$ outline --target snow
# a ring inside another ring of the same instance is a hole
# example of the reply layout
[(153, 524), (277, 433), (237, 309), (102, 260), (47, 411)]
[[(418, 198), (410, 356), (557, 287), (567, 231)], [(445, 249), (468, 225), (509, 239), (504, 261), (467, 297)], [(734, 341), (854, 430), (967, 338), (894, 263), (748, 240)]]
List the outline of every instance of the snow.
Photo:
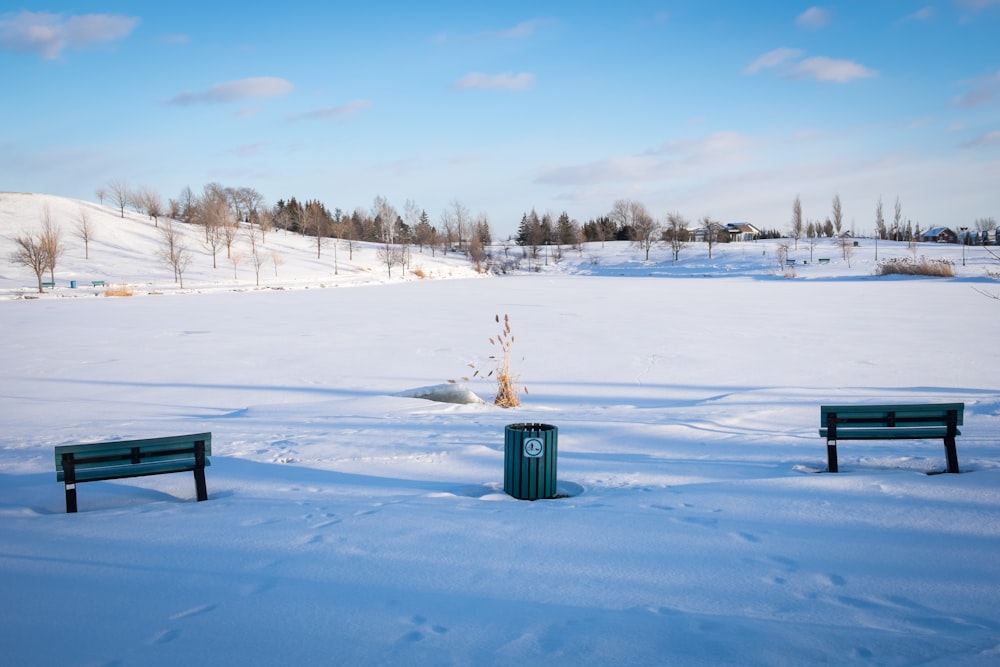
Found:
[[(654, 249), (650, 263), (626, 244), (593, 244), (514, 275), (482, 278), (457, 257), (413, 253), (432, 279), (386, 275), (372, 247), (338, 248), (339, 274), (333, 275), (331, 246), (317, 262), (311, 241), (275, 232), (266, 245), (282, 248), (286, 262), (257, 290), (251, 268), (212, 263), (201, 249), (180, 290), (155, 258), (158, 241), (153, 222), (58, 197), (0, 193), (0, 250), (9, 257), (12, 235), (37, 226), (43, 204), (64, 229), (68, 249), (56, 271), (58, 287), (36, 298), (32, 272), (6, 263), (0, 276), (0, 321), (7, 340), (0, 348), (0, 628), (3, 664), (158, 665), (197, 664), (633, 665), (996, 664), (1000, 654), (1000, 388), (996, 386), (1000, 333), (993, 258), (981, 248), (968, 248), (922, 245), (919, 253), (956, 260), (956, 279), (874, 279), (874, 243), (863, 239), (848, 264), (828, 240), (813, 250), (832, 261), (796, 267), (794, 277), (774, 265), (775, 241), (704, 248), (687, 247), (674, 267), (668, 249)], [(54, 445), (202, 432), (214, 434), (207, 502), (195, 502), (192, 476), (179, 474), (79, 485), (79, 514), (65, 514), (63, 487), (54, 480)], [(962, 475), (926, 475), (945, 468), (940, 441), (843, 442), (839, 448), (841, 474), (810, 474), (825, 467), (825, 442), (817, 434), (821, 403), (965, 402), (967, 415), (957, 446)], [(559, 499), (521, 502), (503, 494), (503, 426), (527, 421), (559, 426)], [(468, 364), (489, 369), (496, 315), (509, 314), (515, 338), (513, 368), (529, 391), (515, 410), (492, 406), (493, 385), (469, 376)], [(79, 207), (89, 207), (96, 232), (88, 261), (71, 230)], [(136, 296), (110, 299), (89, 284), (96, 277), (130, 284)], [(905, 245), (879, 242), (879, 256), (912, 254)], [(802, 240), (791, 256), (810, 259)]]

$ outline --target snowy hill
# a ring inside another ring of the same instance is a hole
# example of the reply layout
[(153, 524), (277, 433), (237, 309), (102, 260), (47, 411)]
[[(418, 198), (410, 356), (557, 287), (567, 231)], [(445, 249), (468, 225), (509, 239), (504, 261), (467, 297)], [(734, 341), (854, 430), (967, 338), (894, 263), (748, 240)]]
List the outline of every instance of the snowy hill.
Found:
[[(154, 223), (57, 197), (3, 194), (0, 203), (3, 237), (37, 224), (45, 203), (68, 234), (56, 288), (34, 300), (31, 271), (6, 263), (1, 274), (0, 401), (0, 643), (4, 664), (477, 665), (995, 665), (1000, 652), (1000, 405), (1000, 308), (988, 253), (928, 244), (919, 253), (954, 260), (958, 278), (873, 278), (875, 247), (863, 239), (848, 263), (827, 244), (812, 262), (801, 241), (792, 272), (776, 262), (777, 242), (685, 250), (676, 265), (658, 248), (648, 263), (629, 244), (593, 244), (506, 275), (481, 279), (462, 259), (419, 257), (427, 271), (451, 280), (387, 279), (365, 247), (334, 276), (329, 248), (317, 263), (305, 238), (268, 235), (286, 258), (271, 289), (255, 289), (249, 266), (214, 269), (203, 255), (180, 290), (156, 259)], [(211, 431), (208, 502), (196, 502), (191, 474), (80, 484), (78, 514), (65, 514), (63, 485), (55, 481), (53, 446)], [(827, 444), (817, 433), (821, 404), (963, 402), (967, 408), (957, 445), (961, 474), (943, 474), (942, 441), (842, 441), (839, 474), (824, 473)], [(504, 494), (504, 426), (525, 422), (558, 425), (558, 498), (528, 502)], [(493, 370), (497, 314), (511, 317), (513, 373), (530, 391), (514, 410), (492, 405), (494, 383), (469, 369)], [(81, 205), (96, 225), (90, 261), (68, 232)], [(98, 277), (141, 287), (134, 298), (97, 298), (88, 281)], [(879, 257), (913, 252), (903, 244), (878, 244)], [(369, 290), (316, 288), (382, 282)]]
[[(123, 218), (116, 208), (49, 195), (14, 193), (0, 193), (0, 252), (6, 260), (14, 249), (13, 238), (24, 233), (38, 233), (46, 216), (60, 229), (65, 252), (56, 266), (57, 295), (80, 296), (96, 293), (90, 289), (76, 293), (68, 292), (71, 281), (89, 288), (93, 280), (105, 280), (108, 284), (125, 285), (140, 293), (180, 291), (171, 267), (161, 256), (164, 248), (163, 229), (167, 220), (156, 221), (127, 209)], [(203, 227), (176, 223), (181, 237), (193, 258), (183, 277), (187, 291), (242, 290), (260, 288), (292, 289), (324, 286), (374, 284), (404, 280), (433, 279), (461, 277), (467, 278), (476, 275), (465, 256), (412, 249), (407, 271), (394, 266), (391, 278), (374, 245), (355, 242), (353, 249), (344, 241), (324, 240), (317, 259), (316, 239), (280, 230), (267, 233), (258, 253), (261, 261), (259, 286), (249, 243), (244, 234), (238, 234), (231, 255), (238, 258), (234, 266), (224, 247), (217, 253), (214, 269), (211, 252), (203, 241)], [(17, 295), (37, 290), (31, 269), (4, 262), (0, 271), (0, 294)], [(91, 230), (87, 245), (79, 235), (80, 221), (85, 216)]]

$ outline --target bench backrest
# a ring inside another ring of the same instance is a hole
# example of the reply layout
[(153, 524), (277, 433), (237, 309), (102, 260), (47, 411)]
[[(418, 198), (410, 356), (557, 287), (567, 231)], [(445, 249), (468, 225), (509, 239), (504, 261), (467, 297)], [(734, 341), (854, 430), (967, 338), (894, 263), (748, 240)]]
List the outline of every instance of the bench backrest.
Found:
[(65, 482), (64, 455), (72, 455), (75, 481), (81, 482), (173, 472), (192, 471), (196, 466), (197, 443), (203, 443), (205, 465), (211, 465), (207, 458), (211, 453), (211, 433), (194, 434), (137, 440), (59, 446), (55, 446), (55, 458), (57, 481)]
[(858, 439), (903, 438), (934, 438), (957, 435), (957, 426), (963, 425), (964, 403), (942, 404), (857, 405), (843, 406), (821, 406), (821, 435), (830, 437), (829, 429), (834, 429), (838, 437)]

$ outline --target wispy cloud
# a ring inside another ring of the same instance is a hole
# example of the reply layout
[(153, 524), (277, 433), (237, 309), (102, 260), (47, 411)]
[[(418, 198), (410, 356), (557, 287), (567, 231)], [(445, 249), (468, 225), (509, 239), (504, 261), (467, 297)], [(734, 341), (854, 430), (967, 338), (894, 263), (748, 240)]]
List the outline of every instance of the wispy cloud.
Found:
[(796, 18), (796, 24), (800, 27), (814, 29), (821, 28), (829, 24), (832, 18), (832, 14), (829, 10), (819, 7), (813, 6), (806, 10)]
[(288, 118), (293, 121), (304, 120), (344, 119), (371, 108), (372, 104), (369, 100), (361, 99), (357, 99), (343, 105), (323, 108), (292, 115)]
[(488, 30), (473, 34), (457, 35), (442, 31), (431, 37), (432, 41), (439, 43), (472, 39), (485, 39), (516, 40), (532, 38), (541, 27), (555, 21), (551, 19), (540, 18), (523, 21), (511, 27), (494, 30)]
[(540, 27), (551, 21), (547, 19), (531, 19), (520, 23), (510, 28), (500, 30), (493, 33), (487, 33), (503, 39), (524, 39), (532, 37), (538, 29)]
[(294, 90), (293, 84), (284, 79), (276, 77), (256, 77), (215, 84), (203, 91), (193, 92), (185, 91), (168, 100), (169, 104), (184, 106), (199, 103), (225, 103), (250, 99), (283, 96)]
[(535, 81), (535, 75), (530, 73), (504, 73), (492, 75), (478, 72), (474, 72), (461, 77), (452, 84), (453, 88), (460, 90), (496, 90), (521, 91), (533, 88)]
[(188, 44), (191, 40), (188, 35), (178, 33), (176, 34), (171, 34), (163, 36), (160, 40), (162, 43), (169, 44)]
[(801, 50), (792, 48), (778, 48), (763, 54), (746, 67), (744, 71), (750, 74), (756, 73), (762, 70), (779, 66), (791, 60), (795, 60), (804, 54)]
[(963, 144), (962, 147), (968, 149), (974, 149), (978, 148), (1000, 146), (1000, 131), (990, 131)]
[(932, 20), (936, 14), (934, 7), (928, 5), (903, 17), (902, 21), (909, 21), (926, 22)]
[(971, 90), (953, 101), (953, 105), (966, 108), (986, 105), (992, 103), (1000, 93), (1000, 69), (996, 73), (977, 78), (969, 82), (972, 86)]
[(819, 56), (805, 59), (796, 65), (792, 71), (792, 76), (796, 78), (808, 78), (822, 81), (844, 83), (857, 79), (876, 77), (878, 72), (853, 61)]
[(788, 77), (799, 79), (812, 79), (829, 82), (844, 83), (852, 80), (877, 76), (878, 72), (854, 61), (818, 56), (798, 60), (804, 55), (801, 50), (790, 48), (778, 48), (762, 55), (749, 64), (743, 71), (748, 74), (755, 74), (765, 69), (770, 69), (788, 65), (783, 70)]
[(963, 9), (970, 11), (981, 11), (993, 7), (1000, 6), (1000, 0), (953, 0), (955, 5), (956, 5)]
[(733, 164), (744, 160), (751, 143), (746, 136), (737, 132), (720, 132), (696, 139), (671, 140), (658, 147), (636, 155), (616, 156), (585, 164), (551, 168), (541, 173), (535, 181), (539, 183), (561, 185), (595, 185), (605, 183), (639, 183), (686, 175), (693, 168), (711, 165)]
[(140, 22), (140, 18), (110, 14), (91, 14), (72, 16), (42, 12), (23, 11), (0, 15), (0, 47), (17, 52), (34, 53), (48, 60), (58, 59), (66, 49), (82, 49), (94, 44), (111, 42), (126, 38)]

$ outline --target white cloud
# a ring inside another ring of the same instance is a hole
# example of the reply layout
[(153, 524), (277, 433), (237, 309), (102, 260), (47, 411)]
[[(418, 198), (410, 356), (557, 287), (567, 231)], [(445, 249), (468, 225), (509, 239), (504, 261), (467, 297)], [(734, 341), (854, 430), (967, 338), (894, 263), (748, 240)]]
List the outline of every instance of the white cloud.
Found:
[(961, 8), (971, 11), (979, 11), (987, 9), (991, 7), (1000, 6), (1000, 0), (954, 0), (954, 3)]
[(294, 115), (289, 118), (293, 120), (330, 119), (342, 119), (360, 113), (365, 110), (369, 109), (372, 105), (370, 101), (363, 99), (357, 99), (343, 105), (314, 110)]
[(902, 20), (907, 21), (915, 21), (924, 22), (932, 20), (936, 14), (934, 7), (930, 6), (926, 6), (918, 10), (905, 16)]
[(801, 50), (792, 48), (778, 48), (763, 54), (746, 67), (744, 71), (751, 74), (756, 73), (763, 69), (776, 67), (788, 61), (799, 58), (803, 53)]
[(987, 147), (1000, 146), (1000, 131), (990, 131), (963, 144), (963, 148), (973, 149)]
[(287, 94), (294, 88), (293, 84), (284, 79), (276, 77), (257, 77), (216, 84), (206, 90), (198, 92), (183, 92), (168, 101), (169, 104), (182, 105), (188, 105), (198, 103), (224, 103), (255, 98), (275, 97)]
[(830, 11), (826, 9), (814, 6), (808, 9), (797, 17), (796, 23), (799, 27), (810, 28), (814, 29), (824, 27), (830, 22), (832, 15)]
[(546, 19), (531, 19), (533, 20), (524, 21), (508, 29), (501, 30), (494, 33), (498, 37), (506, 39), (524, 39), (533, 36), (538, 28), (548, 22)]
[(16, 14), (4, 14), (0, 19), (0, 47), (17, 52), (35, 53), (49, 60), (57, 59), (66, 49), (82, 49), (94, 44), (116, 41), (128, 36), (140, 22), (139, 18), (108, 14), (91, 14), (66, 17), (59, 13), (22, 11)]
[(986, 105), (992, 103), (998, 94), (1000, 94), (1000, 69), (996, 73), (975, 79), (970, 82), (973, 86), (972, 90), (954, 100), (953, 105), (961, 107), (973, 107)]
[(534, 36), (540, 27), (553, 22), (553, 19), (530, 19), (519, 23), (511, 27), (497, 30), (490, 30), (474, 34), (456, 35), (443, 31), (437, 33), (430, 38), (433, 43), (441, 43), (473, 39), (479, 40), (484, 39), (500, 39), (505, 40), (526, 39)]
[(877, 75), (876, 71), (850, 60), (834, 59), (823, 56), (818, 56), (805, 59), (793, 68), (792, 75), (796, 78), (809, 78), (821, 81), (844, 83), (861, 78), (870, 78)]
[(593, 185), (605, 183), (638, 183), (687, 176), (693, 168), (716, 165), (730, 165), (743, 162), (751, 142), (745, 135), (737, 132), (720, 132), (696, 139), (673, 140), (638, 155), (615, 156), (585, 164), (551, 168), (541, 173), (536, 179), (538, 183), (562, 185)]
[(453, 87), (460, 90), (506, 90), (517, 91), (530, 89), (534, 84), (536, 75), (529, 73), (504, 73), (492, 75), (475, 72), (462, 77), (453, 83)]

